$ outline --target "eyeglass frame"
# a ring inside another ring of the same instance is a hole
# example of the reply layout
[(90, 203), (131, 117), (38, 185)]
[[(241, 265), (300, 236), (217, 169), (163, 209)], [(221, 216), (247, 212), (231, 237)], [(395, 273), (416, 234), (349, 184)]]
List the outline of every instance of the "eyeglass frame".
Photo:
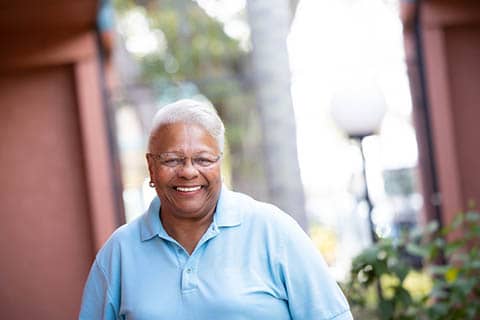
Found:
[[(203, 158), (200, 155), (206, 153), (202, 153), (188, 157), (179, 154), (174, 152), (167, 152), (159, 154), (150, 153), (146, 153), (146, 157), (150, 157), (154, 160), (158, 160), (162, 166), (171, 169), (177, 169), (181, 167), (186, 167), (186, 159), (190, 159), (192, 166), (198, 169), (208, 169), (212, 167), (219, 162), (223, 155), (223, 153), (216, 155), (214, 160), (212, 159), (207, 159), (203, 157), (204, 160), (209, 160), (207, 161), (211, 162), (206, 165), (202, 165), (198, 163), (195, 159)], [(162, 155), (171, 154), (178, 157), (171, 159), (162, 159)], [(181, 162), (173, 164), (170, 165), (166, 163), (167, 160), (173, 160)], [(214, 156), (211, 153), (210, 155)]]

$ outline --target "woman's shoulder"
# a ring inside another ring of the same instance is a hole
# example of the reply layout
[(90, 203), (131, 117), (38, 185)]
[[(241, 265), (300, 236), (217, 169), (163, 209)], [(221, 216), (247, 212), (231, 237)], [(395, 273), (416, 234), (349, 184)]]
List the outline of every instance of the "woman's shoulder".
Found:
[(145, 214), (144, 214), (127, 223), (120, 226), (111, 234), (97, 254), (97, 259), (103, 256), (110, 256), (114, 255), (119, 254), (122, 248), (133, 246), (140, 241), (140, 225), (144, 218)]
[(132, 240), (138, 240), (139, 238), (140, 226), (145, 219), (148, 213), (146, 211), (145, 213), (137, 217), (131, 221), (120, 226), (113, 232), (110, 238), (112, 241), (116, 241), (120, 242), (129, 241), (133, 238)]
[(252, 197), (243, 193), (231, 191), (231, 197), (235, 200), (233, 202), (235, 207), (242, 211), (242, 214), (245, 220), (249, 221), (250, 220), (256, 223), (264, 223), (270, 225), (275, 225), (280, 228), (288, 228), (292, 225), (296, 224), (295, 220), (289, 215), (274, 204), (264, 201), (255, 199)]

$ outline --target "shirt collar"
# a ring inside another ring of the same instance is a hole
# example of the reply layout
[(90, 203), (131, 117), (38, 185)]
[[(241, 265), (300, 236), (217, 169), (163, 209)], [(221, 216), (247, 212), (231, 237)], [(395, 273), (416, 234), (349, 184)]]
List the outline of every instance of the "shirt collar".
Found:
[(214, 224), (218, 227), (232, 227), (240, 225), (242, 222), (242, 214), (241, 208), (235, 202), (234, 192), (230, 191), (226, 186), (222, 186), (222, 188), (217, 205), (216, 211), (214, 215)]
[(164, 232), (165, 232), (159, 218), (160, 202), (159, 198), (156, 195), (153, 200), (152, 200), (148, 209), (141, 219), (140, 224), (141, 240), (144, 241), (148, 240)]
[[(241, 206), (235, 205), (235, 201), (234, 193), (224, 186), (222, 188), (214, 215), (213, 224), (219, 228), (226, 227), (234, 227), (240, 225), (242, 222)], [(156, 236), (165, 237), (170, 238), (162, 226), (159, 215), (160, 208), (161, 204), (158, 196), (155, 196), (146, 212), (142, 217), (140, 223), (141, 240), (144, 241), (151, 239)]]

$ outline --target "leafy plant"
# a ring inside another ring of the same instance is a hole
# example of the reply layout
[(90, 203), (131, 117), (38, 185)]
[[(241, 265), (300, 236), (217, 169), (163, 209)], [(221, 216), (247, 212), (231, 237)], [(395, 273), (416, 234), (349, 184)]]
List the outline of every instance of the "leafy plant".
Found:
[(353, 309), (362, 309), (369, 310), (374, 313), (377, 319), (412, 319), (416, 318), (417, 311), (424, 302), (424, 296), (416, 297), (405, 287), (406, 278), (412, 270), (412, 266), (403, 254), (405, 251), (405, 242), (391, 239), (381, 239), (380, 241), (365, 250), (353, 260), (351, 270), (350, 281), (346, 287), (346, 291)]
[[(458, 214), (452, 223), (441, 229), (434, 223), (410, 233), (406, 233), (399, 239), (383, 239), (364, 251), (353, 260), (350, 275), (350, 280), (344, 287), (353, 309), (358, 314), (357, 319), (367, 312), (366, 318), (401, 320), (416, 319), (477, 319), (480, 315), (480, 306), (476, 303), (480, 298), (480, 251), (478, 247), (480, 240), (480, 213), (473, 211), (465, 213)], [(423, 259), (423, 268), (416, 270), (418, 256)]]

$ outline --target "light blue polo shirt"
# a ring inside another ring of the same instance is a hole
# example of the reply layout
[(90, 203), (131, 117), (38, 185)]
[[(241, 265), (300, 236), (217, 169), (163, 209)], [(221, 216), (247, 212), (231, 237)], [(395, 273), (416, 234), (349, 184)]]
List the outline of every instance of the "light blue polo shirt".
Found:
[(244, 194), (233, 192), (223, 187), (212, 224), (200, 241), (191, 256), (171, 237), (164, 231), (159, 216), (160, 202), (158, 198), (153, 200), (147, 212), (136, 220), (117, 229), (98, 254), (92, 266), (84, 291), (79, 319), (89, 320), (108, 319), (149, 320), (284, 320), (291, 319), (312, 320), (333, 319), (338, 320), (353, 319), (346, 300), (336, 283), (329, 274), (326, 264), (308, 237), (291, 217), (272, 205), (256, 201)]

